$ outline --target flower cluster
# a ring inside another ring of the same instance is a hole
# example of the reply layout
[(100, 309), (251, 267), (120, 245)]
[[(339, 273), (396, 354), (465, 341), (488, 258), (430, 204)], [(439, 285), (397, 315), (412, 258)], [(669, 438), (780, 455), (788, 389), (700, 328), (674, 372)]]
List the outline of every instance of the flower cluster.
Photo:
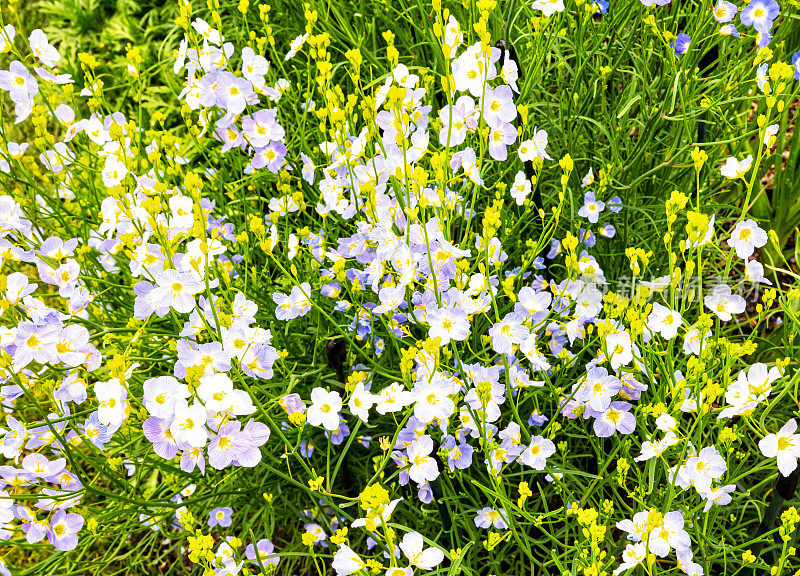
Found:
[[(785, 14), (774, 0), (716, 4), (711, 15), (726, 36), (738, 36), (733, 20), (756, 30), (759, 46), (750, 94), (766, 110), (755, 116), (754, 154), (719, 144), (723, 159), (708, 170), (710, 146), (680, 149), (698, 190), (674, 190), (645, 210), (627, 198), (623, 167), (576, 155), (531, 94), (531, 79), (507, 42), (492, 43), (489, 22), (498, 2), (479, 0), (469, 24), (433, 1), (430, 13), (438, 69), (401, 62), (394, 32), (385, 31), (385, 70), (353, 46), (334, 67), (332, 41), (310, 4), (304, 5), (305, 31), (288, 43), (273, 35), (268, 4), (258, 4), (259, 31), (225, 31), (218, 0), (209, 0), (206, 19), (186, 0), (179, 0), (177, 25), (185, 32), (169, 62), (181, 86), (172, 120), (111, 109), (95, 58), (81, 54), (82, 79), (58, 72), (59, 52), (38, 29), (24, 43), (11, 24), (2, 29), (0, 50), (13, 58), (0, 73), (0, 86), (14, 105), (15, 126), (0, 127), (0, 169), (9, 188), (0, 198), (0, 402), (5, 413), (0, 448), (0, 539), (30, 545), (46, 540), (59, 551), (103, 546), (116, 521), (133, 525), (146, 545), (170, 547), (209, 576), (292, 569), (300, 556), (321, 573), (328, 562), (338, 576), (370, 572), (408, 576), (480, 562), (512, 547), (545, 574), (569, 572), (566, 557), (586, 576), (662, 566), (692, 575), (716, 572), (722, 562), (699, 527), (748, 510), (767, 478), (796, 474), (800, 435), (778, 403), (795, 395), (790, 362), (763, 346), (759, 327), (778, 314), (794, 322), (796, 289), (778, 298), (787, 284), (761, 256), (781, 249), (767, 225), (747, 213), (762, 163), (782, 136), (788, 89), (800, 63), (775, 61), (768, 44)], [(526, 7), (532, 36), (572, 13), (562, 0), (538, 0)], [(709, 205), (701, 181), (745, 195), (741, 213), (729, 214)], [(580, 26), (593, 26), (616, 8), (607, 2), (576, 2)], [(695, 49), (688, 34), (666, 35), (646, 9), (645, 22), (682, 57)], [(644, 213), (663, 236), (637, 245), (628, 232)], [(129, 85), (145, 88), (141, 54), (130, 48)], [(631, 272), (629, 294), (610, 289), (615, 279)], [(772, 284), (756, 302), (739, 289)], [(702, 280), (692, 291), (678, 289), (691, 276)], [(11, 139), (29, 124), (34, 137)], [(645, 6), (666, 6), (670, 0), (641, 0)], [(722, 269), (726, 281), (702, 282)], [(533, 549), (553, 549), (540, 563)], [(252, 6), (244, 0), (237, 7), (244, 18)]]

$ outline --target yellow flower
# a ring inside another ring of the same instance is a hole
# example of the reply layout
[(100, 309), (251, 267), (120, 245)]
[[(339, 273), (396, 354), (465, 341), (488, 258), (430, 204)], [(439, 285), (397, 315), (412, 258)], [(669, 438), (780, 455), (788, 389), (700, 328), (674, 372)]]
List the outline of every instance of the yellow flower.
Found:
[(316, 536), (310, 532), (304, 532), (302, 536), (302, 541), (304, 545), (309, 547), (313, 547), (316, 541)]
[(323, 476), (319, 476), (315, 479), (309, 480), (308, 483), (309, 486), (312, 491), (321, 491), (321, 488), (325, 480)]
[(698, 147), (695, 147), (691, 152), (691, 156), (694, 164), (695, 170), (699, 172), (704, 164), (708, 159), (707, 153)]
[(330, 537), (330, 541), (335, 545), (339, 546), (347, 542), (347, 538), (348, 530), (346, 527), (343, 527), (338, 530)]

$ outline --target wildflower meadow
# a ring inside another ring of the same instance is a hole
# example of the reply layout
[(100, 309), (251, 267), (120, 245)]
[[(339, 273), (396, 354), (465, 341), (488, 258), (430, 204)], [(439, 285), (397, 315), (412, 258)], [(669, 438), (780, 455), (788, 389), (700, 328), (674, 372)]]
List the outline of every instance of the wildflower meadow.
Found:
[(124, 575), (587, 576), (679, 574), (715, 576), (799, 575), (800, 350), (800, 138), (796, 135), (800, 85), (800, 0), (3, 0), (0, 17), (0, 576)]

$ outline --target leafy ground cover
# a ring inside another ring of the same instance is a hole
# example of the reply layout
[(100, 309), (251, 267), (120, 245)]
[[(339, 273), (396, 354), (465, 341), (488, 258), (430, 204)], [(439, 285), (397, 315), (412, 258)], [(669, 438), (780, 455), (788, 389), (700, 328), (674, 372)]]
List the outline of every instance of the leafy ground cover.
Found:
[(800, 61), (799, 2), (622, 0), (271, 2), (59, 0), (5, 5), (0, 39), (0, 246), (0, 397), (5, 415), (0, 423), (0, 574), (488, 574), (791, 574), (800, 569), (796, 556), (798, 417), (796, 228), (800, 220), (795, 129)]

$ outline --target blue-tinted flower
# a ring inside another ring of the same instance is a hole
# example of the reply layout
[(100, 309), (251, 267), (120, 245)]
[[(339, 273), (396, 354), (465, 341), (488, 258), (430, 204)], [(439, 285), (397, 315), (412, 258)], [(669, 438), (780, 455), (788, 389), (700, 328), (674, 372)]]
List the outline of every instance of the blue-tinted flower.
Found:
[(616, 231), (613, 225), (607, 223), (602, 225), (598, 232), (601, 236), (608, 238), (612, 238), (616, 235)]
[(538, 410), (534, 410), (528, 419), (528, 424), (531, 426), (541, 426), (549, 420), (547, 416), (542, 415)]
[(274, 555), (274, 544), (268, 539), (261, 539), (255, 544), (257, 545), (250, 544), (246, 547), (245, 554), (248, 559), (254, 561), (254, 563), (264, 565), (273, 564), (277, 565), (281, 559), (276, 555)]
[(721, 26), (719, 33), (724, 36), (740, 37), (740, 34), (735, 25), (731, 23)]
[(217, 526), (226, 527), (230, 526), (232, 522), (232, 514), (233, 510), (229, 507), (220, 507), (212, 510), (209, 514), (208, 526), (211, 527)]
[(740, 14), (740, 20), (746, 26), (752, 26), (758, 31), (764, 33), (769, 31), (780, 10), (778, 3), (774, 0), (753, 0), (750, 4), (744, 8)]
[(589, 191), (585, 193), (584, 200), (584, 205), (579, 209), (578, 214), (580, 216), (588, 219), (592, 223), (597, 223), (599, 215), (605, 208), (605, 204), (603, 202), (596, 200), (594, 192)]
[(597, 416), (594, 422), (593, 427), (595, 434), (599, 437), (608, 437), (612, 435), (616, 432), (623, 434), (631, 434), (635, 429), (636, 425), (635, 416), (630, 412), (631, 406), (628, 402), (612, 402), (608, 408), (601, 414)]
[(677, 56), (684, 54), (688, 51), (691, 42), (691, 38), (687, 34), (683, 33), (679, 33), (675, 41), (670, 44), (674, 51)]
[(594, 247), (596, 243), (596, 238), (594, 234), (590, 230), (581, 228), (579, 232), (579, 237), (582, 242), (589, 248)]
[(732, 3), (725, 0), (720, 0), (715, 7), (713, 11), (713, 15), (716, 20), (721, 23), (726, 23), (731, 21), (735, 16), (738, 10), (735, 4)]
[(77, 533), (83, 528), (84, 518), (80, 515), (76, 513), (68, 513), (63, 510), (58, 510), (51, 519), (50, 527), (47, 534), (48, 540), (56, 549), (63, 551), (73, 550), (77, 545), (78, 541)]
[(311, 457), (314, 452), (315, 448), (312, 444), (304, 440), (299, 443), (299, 452), (303, 458), (307, 459)]
[(330, 435), (330, 439), (333, 445), (340, 445), (346, 437), (350, 435), (350, 430), (345, 421), (341, 418), (340, 423), (338, 428), (331, 432), (325, 432), (326, 436)]
[(550, 249), (546, 255), (546, 259), (552, 259), (560, 253), (561, 249), (561, 244), (559, 240), (555, 238), (552, 238), (551, 241)]
[(768, 46), (771, 41), (773, 36), (770, 30), (765, 31), (759, 31), (756, 36), (756, 39), (758, 48), (762, 48)]
[(493, 527), (498, 530), (505, 530), (509, 527), (504, 520), (505, 512), (503, 508), (495, 509), (489, 507), (485, 507), (480, 510), (474, 520), (476, 526), (480, 528), (489, 528)]

